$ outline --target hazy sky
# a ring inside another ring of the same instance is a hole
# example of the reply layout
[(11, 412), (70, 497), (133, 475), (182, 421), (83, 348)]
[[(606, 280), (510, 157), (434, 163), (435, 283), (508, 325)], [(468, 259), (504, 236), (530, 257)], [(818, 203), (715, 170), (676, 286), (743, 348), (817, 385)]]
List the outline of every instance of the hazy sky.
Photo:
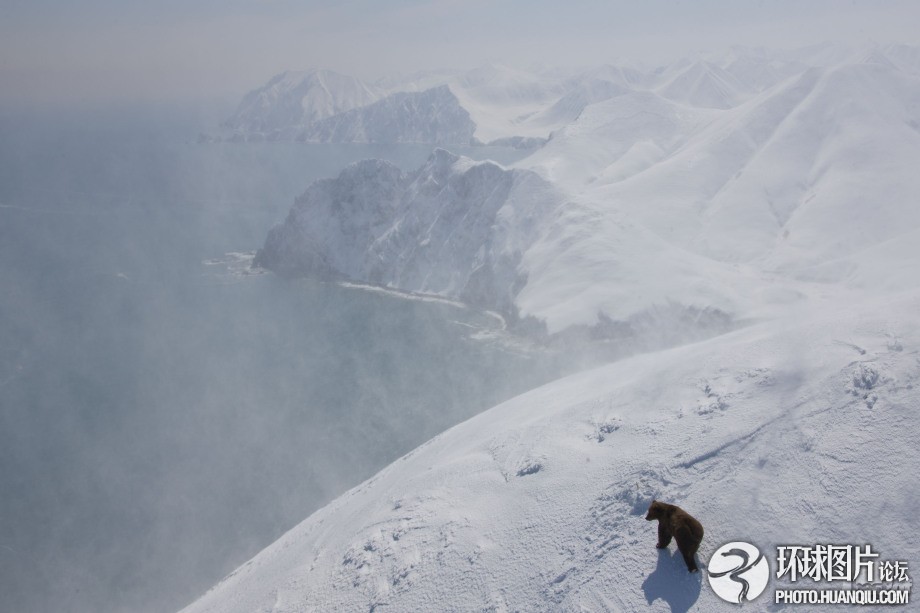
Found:
[(858, 0), (793, 1), (789, 0), (500, 0), (80, 0), (1, 0), (0, 5), (0, 102), (61, 102), (119, 100), (177, 100), (241, 94), (285, 69), (328, 67), (369, 79), (387, 72), (439, 67), (467, 68), (492, 59), (522, 66), (534, 62), (557, 64), (595, 64), (623, 57), (662, 61), (678, 53), (718, 48), (737, 43), (789, 48), (828, 40), (918, 43), (920, 3), (913, 0), (864, 1)]

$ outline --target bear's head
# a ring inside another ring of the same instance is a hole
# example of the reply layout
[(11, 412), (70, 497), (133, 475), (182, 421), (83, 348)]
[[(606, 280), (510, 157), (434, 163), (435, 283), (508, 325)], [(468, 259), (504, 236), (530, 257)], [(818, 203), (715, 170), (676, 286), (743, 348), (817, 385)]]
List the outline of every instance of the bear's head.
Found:
[(649, 521), (654, 520), (661, 519), (666, 514), (667, 508), (663, 503), (653, 500), (650, 505), (645, 519)]

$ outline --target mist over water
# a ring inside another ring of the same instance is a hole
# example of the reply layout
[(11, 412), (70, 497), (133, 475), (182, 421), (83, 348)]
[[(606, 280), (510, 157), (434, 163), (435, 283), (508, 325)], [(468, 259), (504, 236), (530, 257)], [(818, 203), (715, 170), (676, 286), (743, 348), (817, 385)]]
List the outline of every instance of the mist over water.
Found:
[[(562, 372), (558, 357), (471, 338), (471, 333), (495, 328), (495, 319), (454, 305), (413, 301), (330, 284), (239, 274), (237, 252), (254, 251), (313, 179), (337, 174), (349, 161), (384, 156), (408, 170), (421, 164), (431, 147), (314, 146), (289, 144), (199, 145), (193, 142), (201, 126), (191, 114), (130, 110), (117, 112), (4, 116), (0, 122), (0, 611), (168, 611), (178, 609), (321, 505), (450, 425)], [(460, 152), (509, 162), (521, 153), (494, 149), (474, 149)]]

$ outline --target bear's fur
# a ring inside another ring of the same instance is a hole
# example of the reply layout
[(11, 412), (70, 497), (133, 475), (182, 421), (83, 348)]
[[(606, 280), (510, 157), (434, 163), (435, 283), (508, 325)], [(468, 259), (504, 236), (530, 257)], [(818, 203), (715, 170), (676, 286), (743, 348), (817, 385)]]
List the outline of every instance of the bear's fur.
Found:
[(658, 520), (658, 538), (657, 549), (666, 548), (671, 541), (672, 537), (676, 540), (678, 548), (683, 557), (689, 572), (697, 572), (698, 568), (694, 558), (703, 537), (704, 531), (700, 522), (677, 506), (653, 500), (649, 507), (646, 520)]

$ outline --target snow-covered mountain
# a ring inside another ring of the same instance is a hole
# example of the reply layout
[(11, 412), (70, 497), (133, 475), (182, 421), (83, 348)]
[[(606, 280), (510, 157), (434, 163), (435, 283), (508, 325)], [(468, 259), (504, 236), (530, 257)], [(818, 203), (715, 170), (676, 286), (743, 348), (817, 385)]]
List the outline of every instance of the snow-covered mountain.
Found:
[[(920, 405), (920, 159), (920, 79), (915, 48), (896, 46), (855, 51), (823, 46), (786, 53), (736, 49), (723, 58), (692, 59), (624, 80), (610, 69), (557, 78), (549, 89), (532, 89), (515, 77), (503, 121), (495, 82), (470, 80), (467, 102), (480, 94), (479, 112), (492, 115), (493, 136), (508, 127), (560, 124), (545, 146), (509, 169), (437, 151), (421, 169), (409, 174), (376, 160), (354, 165), (336, 179), (314, 184), (270, 237), (258, 258), (280, 272), (362, 280), (405, 290), (436, 293), (539, 319), (552, 334), (590, 326), (615, 330), (640, 320), (672, 347), (628, 358), (536, 389), (452, 428), (314, 514), (187, 609), (188, 613), (231, 611), (394, 610), (545, 611), (728, 610), (699, 576), (688, 575), (675, 550), (655, 551), (656, 530), (642, 516), (653, 497), (682, 505), (707, 527), (700, 555), (704, 565), (718, 546), (733, 539), (754, 542), (768, 555), (780, 544), (868, 543), (886, 559), (920, 564), (914, 502), (919, 499), (916, 410)], [(693, 344), (677, 332), (713, 314), (735, 323), (733, 330)], [(476, 271), (487, 271), (491, 299), (483, 300)], [(775, 610), (767, 594), (749, 605), (753, 611)], [(528, 103), (538, 110), (508, 121)]]
[[(266, 138), (327, 143), (343, 142), (456, 144), (487, 143), (496, 140), (514, 144), (541, 144), (550, 133), (545, 122), (530, 126), (521, 119), (546, 109), (566, 93), (562, 77), (535, 74), (498, 65), (486, 64), (467, 72), (435, 71), (383, 78), (372, 86), (331, 71), (290, 72), (282, 73), (244, 98), (235, 114), (222, 125), (229, 133), (224, 136), (234, 140), (262, 140)], [(559, 127), (558, 121), (548, 128)]]
[[(899, 254), (909, 251), (920, 228), (920, 175), (911, 171), (920, 151), (920, 78), (886, 60), (885, 50), (878, 47), (859, 61), (805, 69), (757, 93), (714, 63), (681, 62), (649, 89), (636, 89), (610, 68), (555, 82), (568, 84), (569, 92), (527, 122), (566, 123), (543, 148), (516, 164), (518, 170), (534, 171), (565, 194), (551, 198), (565, 206), (540, 206), (525, 241), (518, 241), (506, 266), (492, 298), (477, 301), (543, 320), (551, 332), (601, 323), (605, 317), (619, 322), (668, 304), (693, 311), (715, 310), (737, 319), (759, 316), (766, 306), (802, 292), (798, 285), (818, 279), (873, 286), (873, 269), (881, 265), (900, 271)], [(317, 261), (336, 261), (330, 268), (346, 278), (460, 298), (468, 293), (453, 275), (466, 275), (488, 259), (469, 260), (491, 235), (479, 228), (461, 258), (455, 249), (457, 230), (433, 233), (427, 224), (476, 220), (477, 224), (491, 224), (505, 191), (492, 192), (491, 174), (482, 173), (483, 187), (494, 199), (467, 200), (454, 188), (441, 191), (465, 216), (441, 217), (440, 206), (420, 201), (399, 210), (381, 200), (372, 214), (386, 220), (362, 242), (321, 229), (342, 215), (332, 191), (321, 206), (308, 197), (298, 205), (298, 224), (317, 228), (314, 237), (297, 247), (304, 229), (274, 231), (261, 260), (278, 271), (318, 274)], [(322, 121), (324, 141), (347, 140), (382, 142), (413, 131), (392, 119), (391, 109), (411, 109), (403, 118), (408, 122), (436, 103), (388, 103), (395, 97), (435, 96), (463, 116), (451, 85), (416, 94), (396, 94), (374, 104)], [(463, 76), (463, 86), (499, 107), (502, 100), (513, 108), (547, 99), (555, 87), (537, 87), (529, 78), (492, 67)], [(790, 67), (789, 60), (768, 61), (762, 51), (743, 54), (735, 49), (725, 62), (736, 67), (742, 59), (766, 72), (752, 80), (764, 84)], [(376, 176), (344, 174), (340, 181), (370, 181), (356, 190), (376, 191)], [(881, 276), (883, 283), (916, 286), (915, 278)], [(420, 183), (437, 175), (431, 163), (414, 175)], [(340, 261), (346, 251), (359, 258), (359, 264)], [(310, 266), (303, 263), (304, 250), (315, 250)], [(438, 189), (454, 180), (431, 178)], [(367, 137), (371, 127), (390, 136)], [(415, 192), (406, 197), (400, 188), (394, 198), (413, 200)], [(511, 85), (503, 89), (498, 81), (507, 75)], [(466, 168), (468, 162), (452, 162), (452, 168)], [(898, 58), (911, 56), (898, 47)]]
[[(523, 70), (489, 62), (466, 72), (444, 70), (385, 77), (372, 85), (328, 70), (282, 73), (244, 98), (235, 114), (225, 122), (226, 137), (234, 140), (299, 139), (314, 142), (347, 142), (456, 144), (481, 143), (512, 144), (530, 148), (539, 146), (555, 132), (574, 121), (587, 106), (626, 93), (654, 92), (679, 104), (695, 108), (731, 109), (773, 87), (812, 68), (828, 68), (844, 64), (882, 63), (905, 73), (916, 74), (920, 68), (917, 49), (903, 44), (856, 49), (830, 44), (779, 53), (757, 48), (734, 47), (727, 53), (684, 59), (651, 69), (625, 63), (572, 72), (557, 69)], [(471, 129), (471, 139), (460, 140)]]
[(531, 246), (546, 218), (561, 202), (561, 194), (532, 171), (506, 169), (490, 162), (476, 163), (438, 148), (422, 167), (408, 175), (386, 161), (370, 160), (349, 166), (335, 179), (315, 182), (297, 201), (286, 221), (272, 230), (255, 263), (287, 276), (307, 276), (358, 281), (457, 298), (482, 307), (512, 314), (514, 296), (526, 280), (520, 266), (522, 254)]
[(422, 143), (440, 145), (468, 145), (472, 142), (475, 126), (468, 113), (459, 103), (458, 99), (447, 86), (442, 85), (422, 92), (402, 92), (392, 94), (369, 105), (343, 112), (313, 123), (301, 130), (295, 138), (300, 141), (323, 143)]
[(235, 133), (283, 138), (290, 138), (296, 129), (349, 110), (370, 104), (382, 96), (379, 91), (355, 78), (328, 70), (288, 71), (273, 77), (266, 85), (249, 93), (244, 97), (233, 116), (226, 120), (223, 127)]
[(799, 293), (798, 283), (817, 279), (874, 288), (881, 283), (916, 288), (917, 280), (901, 262), (913, 256), (920, 225), (920, 177), (911, 170), (920, 156), (920, 78), (880, 63), (862, 63), (809, 69), (728, 110), (692, 108), (650, 92), (624, 95), (587, 107), (577, 120), (559, 132), (545, 147), (520, 163), (573, 194), (565, 215), (522, 260), (530, 275), (517, 300), (521, 311), (547, 320), (551, 330), (589, 321), (600, 311), (619, 319), (642, 308), (643, 304), (671, 301), (687, 304), (716, 306), (738, 317), (754, 316), (775, 299)]
[[(525, 241), (518, 241), (500, 276), (490, 281), (490, 298), (479, 292), (477, 303), (541, 319), (551, 332), (631, 318), (666, 306), (695, 312), (716, 311), (737, 319), (749, 318), (801, 292), (799, 285), (819, 278), (872, 286), (876, 266), (899, 270), (900, 254), (909, 250), (920, 227), (920, 210), (914, 204), (920, 191), (920, 176), (910, 170), (920, 155), (920, 78), (885, 61), (883, 49), (876, 49), (860, 62), (810, 67), (756, 93), (713, 63), (678, 63), (673, 74), (647, 90), (631, 88), (622, 74), (607, 67), (564, 80), (570, 91), (528, 122), (566, 123), (543, 148), (517, 164), (518, 170), (534, 171), (557, 187), (551, 200), (565, 206), (541, 206)], [(337, 192), (330, 192), (322, 206), (307, 196), (298, 206), (299, 215), (270, 237), (260, 261), (286, 274), (329, 274), (414, 291), (440, 293), (457, 299), (470, 293), (454, 275), (470, 275), (475, 267), (495, 260), (469, 258), (492, 236), (480, 228), (459, 257), (455, 230), (433, 233), (426, 223), (453, 223), (462, 217), (441, 217), (439, 207), (420, 200), (397, 211), (394, 204), (375, 201), (373, 214), (384, 220), (361, 241), (321, 229), (348, 212), (334, 203)], [(467, 120), (449, 85), (416, 94), (399, 94), (320, 122), (322, 140), (394, 141), (413, 131), (402, 126), (437, 104), (428, 101), (406, 104), (403, 98), (434, 96)], [(500, 98), (506, 95), (512, 107), (548, 97), (547, 92), (515, 73), (507, 91), (496, 81), (505, 73), (493, 68), (464, 76), (466, 87)], [(492, 201), (463, 199), (455, 189), (438, 192), (478, 224), (492, 224), (504, 190)], [(790, 67), (787, 60), (771, 62), (762, 53), (733, 51), (725, 62), (736, 67), (742, 60), (764, 72), (752, 80), (765, 84)], [(699, 100), (701, 81), (711, 84), (717, 75), (722, 85), (732, 81), (732, 96)], [(355, 189), (375, 194), (377, 175), (344, 174), (340, 181), (370, 181)], [(414, 175), (442, 185), (431, 163)], [(910, 276), (882, 277), (886, 284), (917, 285)], [(307, 223), (316, 229), (307, 242), (293, 226)], [(456, 140), (467, 138), (473, 125), (460, 121)], [(424, 125), (450, 125), (444, 112)], [(413, 200), (415, 192), (398, 189), (394, 199)], [(728, 101), (745, 90), (746, 102)], [(336, 262), (324, 273), (317, 262)], [(345, 251), (359, 260), (342, 263)], [(309, 265), (304, 263), (305, 250), (313, 250)], [(452, 168), (466, 168), (467, 162), (452, 162)], [(893, 262), (875, 263), (876, 255)], [(406, 112), (397, 122), (393, 112)]]

